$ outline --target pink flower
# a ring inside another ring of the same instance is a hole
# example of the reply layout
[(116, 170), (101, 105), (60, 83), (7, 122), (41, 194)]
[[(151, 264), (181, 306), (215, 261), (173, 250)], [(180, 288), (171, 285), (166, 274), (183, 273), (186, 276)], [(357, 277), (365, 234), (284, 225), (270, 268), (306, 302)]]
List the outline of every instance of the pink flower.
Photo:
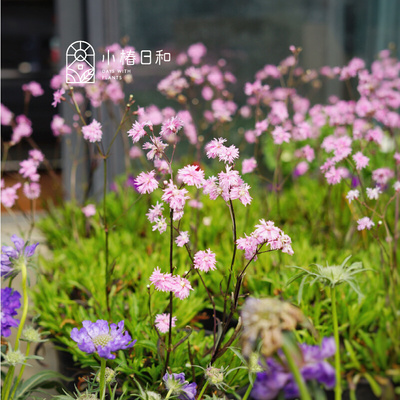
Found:
[(350, 204), (353, 200), (354, 200), (358, 198), (360, 193), (359, 192), (358, 190), (350, 190), (346, 196), (346, 197), (349, 201)]
[(66, 134), (70, 134), (71, 132), (71, 128), (67, 125), (65, 124), (65, 120), (61, 117), (58, 115), (54, 115), (50, 125), (54, 136), (59, 137), (57, 136), (62, 136)]
[(188, 204), (190, 207), (198, 209), (202, 209), (203, 207), (203, 203), (197, 200), (193, 199), (189, 201)]
[(208, 272), (211, 270), (215, 270), (216, 268), (216, 258), (215, 253), (214, 253), (209, 249), (205, 250), (207, 251), (199, 251), (195, 254), (194, 259), (194, 267), (195, 269), (199, 269), (204, 272)]
[(388, 182), (388, 180), (394, 177), (394, 171), (388, 168), (380, 168), (375, 170), (374, 170), (372, 174), (372, 178), (375, 182), (379, 184), (384, 185)]
[(259, 225), (256, 225), (256, 229), (254, 232), (256, 236), (256, 237), (260, 238), (260, 243), (264, 242), (268, 242), (277, 240), (281, 232), (280, 228), (279, 228), (275, 226), (273, 221), (266, 221), (262, 218)]
[(5, 125), (7, 126), (11, 124), (13, 116), (13, 114), (7, 107), (2, 104), (1, 103), (0, 109), (1, 121), (1, 125)]
[[(155, 321), (155, 325), (157, 328), (161, 333), (165, 333), (169, 331), (170, 319), (170, 314), (168, 313), (163, 313), (165, 314), (160, 314), (156, 315)], [(175, 327), (176, 325), (177, 317), (172, 317), (172, 321), (171, 319), (172, 325), (170, 326)]]
[(84, 215), (88, 218), (95, 215), (96, 213), (96, 209), (94, 204), (88, 204), (88, 205), (84, 207), (81, 209)]
[(151, 171), (147, 173), (143, 172), (139, 174), (137, 178), (135, 179), (135, 183), (140, 194), (152, 193), (154, 190), (158, 188), (158, 181), (154, 178), (155, 174), (156, 174), (154, 170)]
[(166, 188), (163, 191), (164, 193), (162, 197), (162, 200), (169, 204), (170, 208), (175, 211), (179, 211), (183, 210), (186, 200), (190, 198), (187, 195), (188, 191), (185, 189), (178, 189), (171, 179)]
[(132, 160), (133, 159), (139, 158), (143, 156), (143, 153), (141, 149), (137, 146), (134, 146), (130, 148), (129, 152), (129, 156)]
[(328, 184), (333, 185), (340, 183), (342, 179), (341, 171), (340, 170), (335, 168), (336, 167), (331, 167), (325, 174)]
[(94, 119), (93, 119), (92, 123), (88, 125), (82, 127), (82, 132), (84, 139), (88, 141), (93, 143), (101, 141), (102, 137), (102, 127), (100, 123)]
[(357, 153), (353, 155), (353, 159), (356, 164), (356, 169), (359, 170), (363, 169), (364, 168), (368, 165), (369, 161), (369, 159), (368, 157), (363, 155), (361, 152), (357, 152)]
[(62, 88), (60, 89), (55, 91), (53, 95), (54, 101), (52, 102), (52, 106), (55, 107), (57, 106), (57, 104), (61, 103), (62, 100), (66, 100), (65, 99), (63, 96), (63, 95), (65, 92), (66, 91)]
[(178, 171), (178, 179), (182, 181), (184, 183), (190, 186), (195, 186), (198, 188), (202, 187), (204, 180), (204, 171), (199, 168), (198, 166), (192, 165), (188, 165), (183, 168), (179, 170)]
[(209, 195), (211, 200), (216, 200), (221, 193), (222, 193), (222, 189), (220, 189), (217, 183), (216, 184), (217, 178), (213, 176), (205, 180), (203, 184), (203, 192), (205, 195)]
[(272, 136), (275, 144), (281, 145), (284, 142), (289, 143), (290, 139), (291, 136), (289, 132), (285, 131), (281, 126), (277, 126), (272, 132)]
[(238, 171), (234, 170), (229, 166), (226, 166), (226, 172), (222, 171), (218, 174), (219, 181), (219, 185), (224, 191), (228, 191), (231, 187), (241, 185), (242, 181), (239, 175)]
[(158, 230), (160, 234), (161, 234), (166, 231), (167, 227), (167, 224), (165, 218), (162, 216), (155, 218), (153, 228), (152, 226), (152, 231)]
[(250, 173), (254, 171), (257, 167), (257, 162), (254, 157), (252, 157), (248, 159), (244, 159), (242, 163), (242, 174)]
[(393, 190), (394, 188), (395, 192), (399, 192), (400, 190), (400, 181), (396, 181), (393, 185)]
[(214, 159), (218, 156), (219, 157), (226, 148), (223, 143), (225, 143), (227, 139), (222, 138), (218, 138), (218, 139), (215, 138), (205, 146), (205, 149), (207, 157), (210, 158)]
[(237, 148), (233, 145), (231, 145), (231, 146), (223, 148), (218, 155), (219, 157), (219, 161), (222, 161), (226, 163), (231, 164), (239, 157), (239, 152)]
[(35, 200), (35, 199), (39, 198), (41, 190), (40, 184), (35, 182), (30, 182), (32, 183), (25, 182), (23, 187), (23, 191), (26, 197), (31, 200)]
[(16, 200), (18, 199), (17, 190), (21, 187), (21, 183), (17, 183), (11, 187), (3, 188), (2, 187), (1, 194), (1, 202), (6, 208), (10, 208), (14, 205)]
[(132, 125), (132, 127), (128, 132), (128, 136), (132, 138), (133, 143), (134, 143), (138, 142), (141, 138), (145, 136), (147, 133), (143, 127), (148, 126), (152, 132), (153, 126), (153, 124), (149, 121), (144, 122), (140, 123), (138, 121), (134, 121), (136, 122)]
[(358, 226), (357, 228), (359, 231), (367, 229), (369, 230), (375, 225), (370, 218), (366, 217), (363, 217), (357, 221)]
[(174, 135), (182, 128), (184, 124), (182, 120), (178, 117), (173, 117), (163, 123), (161, 129), (160, 134), (163, 138), (167, 138)]
[(152, 137), (151, 140), (151, 144), (150, 142), (146, 142), (143, 146), (144, 151), (145, 150), (150, 150), (147, 154), (147, 160), (151, 160), (155, 158), (157, 159), (161, 159), (164, 153), (165, 148), (169, 145), (163, 143), (163, 142), (160, 138), (156, 137)]
[(37, 172), (38, 162), (31, 158), (28, 159), (21, 162), (20, 163), (21, 169), (20, 167), (19, 173), (25, 178), (29, 179), (34, 182), (38, 181), (40, 177), (38, 173)]
[(152, 206), (146, 215), (148, 219), (151, 223), (153, 223), (157, 220), (156, 219), (162, 216), (162, 211), (164, 210), (163, 203), (158, 203), (157, 201), (157, 204)]
[(337, 138), (334, 143), (334, 152), (335, 160), (338, 161), (342, 160), (351, 154), (351, 145), (352, 141), (350, 137), (346, 136), (342, 136), (342, 137)]
[(11, 143), (14, 145), (20, 142), (23, 137), (27, 137), (31, 136), (32, 132), (32, 125), (31, 121), (27, 118), (25, 116), (21, 115), (16, 118), (17, 125), (13, 128), (13, 131), (11, 139)]
[(397, 151), (394, 155), (394, 157), (396, 164), (400, 164), (400, 153), (397, 153)]
[(305, 161), (303, 161), (296, 165), (294, 172), (294, 176), (296, 176), (296, 177), (304, 175), (309, 169), (309, 164)]
[(158, 266), (153, 272), (149, 279), (151, 283), (155, 286), (156, 290), (165, 292), (169, 292), (174, 290), (175, 288), (175, 280), (173, 276), (169, 273), (161, 273), (160, 269)]
[(252, 198), (249, 193), (250, 186), (247, 184), (241, 184), (243, 185), (233, 187), (231, 190), (230, 195), (230, 199), (232, 200), (239, 199), (244, 206), (246, 206), (251, 203)]
[(374, 187), (376, 188), (366, 188), (367, 196), (370, 200), (377, 200), (382, 192), (380, 188), (378, 187)]
[(44, 94), (44, 92), (41, 86), (38, 82), (32, 81), (32, 82), (22, 85), (22, 90), (25, 91), (29, 91), (32, 95), (32, 96), (36, 97), (40, 96)]
[(44, 159), (44, 155), (41, 151), (36, 149), (33, 149), (29, 151), (29, 155), (31, 159), (32, 159), (39, 165)]
[(213, 90), (208, 86), (204, 86), (202, 90), (202, 96), (204, 100), (209, 101), (213, 98), (214, 94)]
[(245, 252), (245, 259), (248, 260), (254, 259), (255, 260), (258, 258), (254, 256), (256, 253), (259, 242), (253, 235), (249, 236), (248, 237), (246, 234), (244, 238), (240, 238), (236, 241), (238, 249), (246, 251)]
[(203, 43), (195, 43), (197, 44), (193, 44), (188, 48), (187, 53), (188, 55), (191, 59), (193, 64), (199, 64), (202, 57), (204, 57), (207, 52), (207, 49)]
[(125, 96), (120, 84), (118, 82), (114, 81), (107, 85), (105, 92), (111, 101), (115, 104), (117, 104), (124, 100)]
[(193, 290), (192, 286), (188, 280), (179, 276), (176, 276), (175, 279), (173, 291), (175, 296), (181, 300), (182, 300), (186, 299), (189, 295), (190, 294), (190, 290)]
[(175, 241), (178, 247), (182, 247), (189, 242), (189, 236), (188, 231), (182, 231), (176, 239)]

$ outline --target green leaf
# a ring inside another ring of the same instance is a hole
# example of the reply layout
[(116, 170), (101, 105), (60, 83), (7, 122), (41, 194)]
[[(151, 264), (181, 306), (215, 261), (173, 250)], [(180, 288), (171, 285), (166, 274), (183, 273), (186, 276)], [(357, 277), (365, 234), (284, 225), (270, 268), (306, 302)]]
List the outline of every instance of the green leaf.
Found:
[(382, 390), (380, 386), (372, 376), (368, 373), (364, 373), (363, 375), (368, 381), (372, 390), (375, 395), (375, 396), (380, 397), (382, 394)]

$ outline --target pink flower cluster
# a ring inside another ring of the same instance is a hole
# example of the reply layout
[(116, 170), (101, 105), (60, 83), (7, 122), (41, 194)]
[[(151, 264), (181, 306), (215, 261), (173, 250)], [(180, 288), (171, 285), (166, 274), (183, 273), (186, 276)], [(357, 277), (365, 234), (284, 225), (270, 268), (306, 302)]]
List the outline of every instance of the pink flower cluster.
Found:
[(93, 143), (101, 141), (103, 133), (102, 132), (102, 127), (100, 123), (94, 119), (93, 120), (89, 125), (87, 125), (82, 127), (82, 132), (84, 139), (89, 141)]
[(239, 152), (237, 148), (233, 145), (227, 147), (223, 144), (227, 141), (223, 138), (217, 138), (219, 139), (214, 139), (205, 146), (206, 156), (211, 159), (218, 157), (219, 161), (222, 161), (226, 163), (231, 164), (239, 157)]
[[(170, 314), (168, 313), (162, 313), (164, 314), (160, 314), (156, 315), (155, 321), (155, 325), (158, 330), (162, 333), (166, 333), (169, 331), (170, 323)], [(172, 322), (171, 326), (174, 327), (176, 326), (177, 317), (172, 317), (171, 322)]]
[(205, 250), (207, 251), (199, 251), (195, 254), (194, 259), (194, 268), (204, 272), (208, 272), (211, 270), (215, 270), (216, 268), (216, 255), (209, 249)]
[(185, 278), (181, 277), (178, 275), (173, 275), (170, 273), (162, 273), (158, 266), (153, 272), (150, 278), (150, 282), (155, 286), (156, 290), (164, 292), (172, 292), (175, 296), (181, 300), (186, 299), (189, 295), (191, 290), (193, 289), (189, 281)]
[(262, 218), (259, 225), (256, 225), (256, 229), (248, 236), (246, 234), (244, 238), (239, 238), (236, 243), (238, 248), (245, 251), (245, 258), (248, 260), (257, 259), (257, 254), (263, 245), (269, 246), (269, 250), (279, 250), (290, 255), (294, 254), (291, 244), (291, 238), (287, 235), (279, 228), (275, 226), (273, 221), (266, 221)]

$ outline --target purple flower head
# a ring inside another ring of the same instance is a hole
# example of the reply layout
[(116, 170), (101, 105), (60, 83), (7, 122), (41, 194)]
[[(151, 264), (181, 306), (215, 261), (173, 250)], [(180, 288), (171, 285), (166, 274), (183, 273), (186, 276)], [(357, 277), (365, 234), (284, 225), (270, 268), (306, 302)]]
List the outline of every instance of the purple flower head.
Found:
[(136, 184), (136, 180), (134, 176), (130, 174), (125, 182), (125, 187), (130, 187), (134, 189), (135, 191), (139, 193), (139, 189), (138, 191), (139, 185)]
[(1, 276), (7, 278), (13, 275), (17, 275), (18, 271), (18, 266), (20, 262), (26, 263), (30, 257), (34, 255), (36, 248), (40, 243), (29, 245), (25, 241), (14, 234), (11, 238), (12, 242), (14, 243), (14, 247), (10, 246), (2, 246), (1, 263)]
[(194, 400), (197, 392), (197, 387), (196, 383), (188, 383), (185, 379), (184, 373), (176, 374), (170, 374), (166, 373), (163, 378), (166, 386), (167, 390), (172, 390), (172, 394), (177, 395), (179, 399), (184, 400)]
[(137, 340), (132, 341), (132, 339), (128, 332), (124, 330), (124, 321), (120, 321), (117, 325), (112, 323), (109, 327), (108, 321), (102, 320), (98, 320), (94, 323), (90, 321), (82, 321), (83, 328), (79, 330), (76, 328), (72, 329), (71, 334), (71, 338), (78, 343), (78, 348), (86, 353), (91, 354), (96, 352), (100, 357), (108, 359), (116, 359), (116, 355), (110, 353), (133, 347)]
[(7, 287), (1, 290), (1, 310), (0, 314), (1, 332), (1, 336), (8, 337), (11, 333), (11, 327), (17, 327), (19, 324), (19, 320), (14, 319), (13, 316), (17, 315), (17, 310), (21, 305), (20, 300), (21, 296), (20, 293), (11, 288)]
[[(287, 365), (285, 358), (281, 352), (277, 352), (281, 359), (281, 363), (273, 358), (267, 358), (266, 363), (267, 367), (265, 371), (257, 374), (252, 393), (252, 397), (257, 400), (272, 400), (282, 391), (285, 399), (293, 399), (299, 397), (299, 391), (296, 383)], [(314, 380), (323, 385), (328, 389), (333, 388), (335, 384), (335, 369), (324, 359), (334, 355), (335, 351), (335, 343), (333, 337), (323, 339), (321, 346), (312, 346), (304, 344), (300, 345), (300, 349), (302, 353), (302, 359), (301, 363), (298, 367), (305, 381)]]

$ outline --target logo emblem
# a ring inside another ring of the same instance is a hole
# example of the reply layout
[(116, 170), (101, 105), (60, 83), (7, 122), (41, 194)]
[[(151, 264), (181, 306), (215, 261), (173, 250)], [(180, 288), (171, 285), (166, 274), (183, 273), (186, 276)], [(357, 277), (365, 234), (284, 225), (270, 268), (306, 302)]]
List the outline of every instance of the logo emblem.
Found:
[(87, 41), (76, 41), (68, 47), (66, 54), (66, 83), (95, 83), (95, 52), (92, 46)]

